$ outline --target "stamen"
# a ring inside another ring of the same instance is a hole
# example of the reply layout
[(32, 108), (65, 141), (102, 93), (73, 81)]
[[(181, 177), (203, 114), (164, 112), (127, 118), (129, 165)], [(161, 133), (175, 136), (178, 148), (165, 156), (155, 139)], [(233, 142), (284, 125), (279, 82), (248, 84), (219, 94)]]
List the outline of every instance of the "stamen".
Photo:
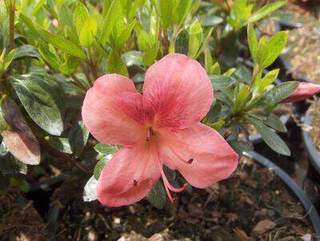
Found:
[(186, 162), (190, 164), (192, 163), (194, 159), (192, 158), (191, 158)]
[(182, 187), (178, 188), (173, 187), (168, 180), (164, 172), (161, 164), (159, 162), (160, 171), (164, 185), (165, 189), (169, 199), (173, 203), (174, 201), (170, 192), (170, 191), (178, 193), (183, 191), (188, 187), (188, 183), (185, 183)]
[(148, 128), (147, 133), (146, 141), (150, 141), (152, 135), (153, 137), (154, 133), (153, 130), (150, 126), (150, 128)]

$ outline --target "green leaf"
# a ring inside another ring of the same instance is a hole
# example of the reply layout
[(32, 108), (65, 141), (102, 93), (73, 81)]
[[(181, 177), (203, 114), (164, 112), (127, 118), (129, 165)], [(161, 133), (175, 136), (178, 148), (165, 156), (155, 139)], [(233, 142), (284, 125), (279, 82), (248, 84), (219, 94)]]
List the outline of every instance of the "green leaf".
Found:
[(189, 14), (190, 14), (193, 2), (195, 1), (193, 0), (179, 0), (179, 1), (173, 15), (173, 20), (177, 25), (181, 25), (184, 21), (188, 15)]
[(267, 87), (273, 83), (276, 79), (279, 73), (279, 69), (274, 69), (266, 74), (259, 82), (256, 87), (259, 94), (262, 94)]
[(280, 84), (271, 89), (268, 93), (267, 91), (267, 96), (274, 104), (279, 102), (289, 96), (295, 91), (298, 86), (299, 83), (295, 81), (288, 81)]
[(258, 52), (257, 61), (260, 67), (262, 68), (266, 68), (272, 64), (278, 57), (285, 46), (288, 38), (288, 32), (286, 31), (282, 31), (277, 33), (268, 41), (268, 42), (260, 44)]
[(122, 14), (121, 1), (117, 0), (113, 0), (110, 5), (103, 22), (102, 30), (100, 40), (101, 38), (101, 43), (104, 44), (107, 42), (115, 24), (117, 19), (121, 17)]
[(60, 110), (62, 103), (61, 89), (55, 80), (44, 74), (34, 73), (22, 75), (18, 76), (11, 77), (11, 83), (15, 90), (22, 104), (31, 118), (44, 130), (50, 134), (59, 136), (63, 130), (63, 122)]
[(210, 16), (205, 16), (203, 20), (203, 24), (201, 24), (205, 27), (210, 27), (215, 26), (223, 22), (224, 21), (223, 18), (220, 17), (215, 15), (208, 15)]
[(4, 106), (3, 105), (6, 97), (4, 96), (2, 96), (0, 100), (0, 133), (5, 130), (6, 130), (10, 129), (10, 125), (8, 123), (5, 118), (6, 115)]
[(128, 40), (137, 22), (135, 19), (131, 22), (131, 23), (127, 25), (116, 39), (115, 41), (115, 45), (118, 50), (121, 50), (125, 44)]
[(117, 146), (108, 144), (103, 144), (99, 143), (95, 145), (94, 149), (98, 152), (102, 154), (107, 155), (111, 154), (112, 155), (116, 153), (119, 149)]
[(157, 11), (160, 17), (160, 19), (164, 28), (168, 28), (173, 22), (172, 10), (175, 9), (174, 3), (177, 1), (171, 0), (156, 0), (156, 3)]
[(36, 49), (31, 45), (23, 45), (16, 48), (16, 53), (14, 58), (15, 60), (18, 59), (27, 57), (36, 58), (40, 58), (40, 56)]
[(122, 55), (122, 58), (127, 67), (135, 66), (139, 66), (143, 67), (145, 66), (143, 60), (143, 53), (140, 51), (128, 51)]
[(4, 68), (3, 68), (5, 72), (7, 70), (11, 63), (14, 59), (16, 54), (16, 49), (12, 49), (6, 56), (5, 54), (4, 61)]
[(84, 60), (86, 59), (86, 56), (81, 47), (59, 35), (51, 33), (43, 29), (39, 29), (38, 31), (43, 39), (47, 42), (51, 44), (55, 47), (64, 52), (73, 56), (78, 57)]
[(161, 209), (165, 206), (166, 202), (166, 192), (163, 186), (163, 184), (161, 180), (159, 180), (149, 193), (147, 196), (147, 200), (155, 207), (159, 209)]
[(283, 1), (279, 1), (272, 3), (266, 5), (257, 11), (249, 17), (248, 22), (251, 23), (258, 21), (265, 17), (271, 13), (285, 5), (287, 2), (287, 0)]
[(215, 91), (220, 91), (225, 92), (227, 88), (228, 88), (235, 83), (235, 80), (232, 78), (228, 76), (220, 75), (213, 75), (209, 76), (210, 79), (212, 84)]
[(80, 44), (84, 46), (85, 47), (90, 47), (92, 44), (96, 34), (97, 30), (97, 24), (93, 17), (89, 16), (83, 25), (79, 36)]
[(83, 149), (87, 143), (89, 136), (89, 132), (85, 127), (82, 121), (79, 121), (77, 124), (72, 127), (68, 135), (69, 142), (72, 150), (73, 152), (76, 156), (80, 155)]
[(247, 117), (250, 123), (254, 125), (254, 126), (261, 135), (266, 144), (273, 150), (278, 153), (284, 155), (289, 156), (292, 154), (291, 153), (288, 147), (284, 141), (274, 132), (274, 130), (265, 125), (262, 121), (253, 117)]
[(189, 29), (189, 42), (188, 51), (188, 55), (192, 58), (196, 57), (200, 48), (202, 42), (203, 34), (203, 30), (201, 25), (199, 21), (197, 20), (195, 20), (191, 25)]
[(87, 9), (85, 5), (80, 1), (78, 1), (73, 14), (73, 22), (76, 28), (78, 34), (79, 36), (81, 32), (83, 27), (89, 16), (88, 10)]
[(264, 122), (265, 124), (274, 129), (280, 132), (287, 132), (287, 128), (286, 127), (279, 117), (274, 114), (270, 114)]
[(110, 155), (107, 155), (103, 158), (98, 161), (95, 166), (94, 171), (94, 177), (98, 180), (100, 176), (101, 172), (106, 164), (112, 159), (113, 155), (112, 154), (108, 154)]
[(61, 60), (57, 54), (52, 46), (51, 47), (47, 45), (40, 43), (39, 47), (39, 51), (42, 57), (50, 66), (56, 70), (59, 70), (61, 65), (62, 65), (62, 61)]
[(107, 66), (107, 70), (109, 73), (113, 73), (120, 74), (126, 76), (128, 76), (128, 72), (127, 68), (122, 59), (120, 55), (117, 51), (113, 50), (112, 50), (109, 56)]
[(251, 55), (255, 62), (256, 62), (257, 57), (258, 41), (256, 33), (254, 29), (253, 25), (249, 24), (247, 30), (247, 35), (248, 43)]

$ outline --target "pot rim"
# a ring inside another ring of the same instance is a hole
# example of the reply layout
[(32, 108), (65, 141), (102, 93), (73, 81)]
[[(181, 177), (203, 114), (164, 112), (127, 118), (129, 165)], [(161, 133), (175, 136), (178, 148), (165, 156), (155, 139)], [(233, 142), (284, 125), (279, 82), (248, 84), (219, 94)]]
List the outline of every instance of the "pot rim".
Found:
[[(308, 132), (302, 128), (302, 133), (304, 145), (309, 157), (312, 164), (314, 166), (318, 173), (320, 173), (320, 153), (315, 144), (312, 138)], [(302, 120), (303, 120), (303, 124), (307, 126), (312, 126), (312, 116), (310, 115), (310, 111), (307, 111), (305, 115)]]

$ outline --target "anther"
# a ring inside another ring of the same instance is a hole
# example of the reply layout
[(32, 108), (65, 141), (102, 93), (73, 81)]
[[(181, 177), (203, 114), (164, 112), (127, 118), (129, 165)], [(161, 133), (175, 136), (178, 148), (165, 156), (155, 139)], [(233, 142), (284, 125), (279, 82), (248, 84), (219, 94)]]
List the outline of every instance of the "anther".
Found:
[(192, 163), (194, 159), (192, 158), (191, 158), (186, 162), (189, 164), (191, 164)]
[(137, 186), (138, 183), (137, 180), (134, 179), (133, 181), (133, 185), (136, 186)]

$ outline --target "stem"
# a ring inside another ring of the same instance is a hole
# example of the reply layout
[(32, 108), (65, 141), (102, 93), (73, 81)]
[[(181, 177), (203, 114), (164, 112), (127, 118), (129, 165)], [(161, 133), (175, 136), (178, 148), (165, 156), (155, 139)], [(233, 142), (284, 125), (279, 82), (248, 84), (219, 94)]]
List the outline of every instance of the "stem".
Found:
[(89, 64), (91, 72), (92, 75), (94, 79), (93, 82), (97, 79), (99, 75), (98, 72), (97, 66), (95, 62), (92, 57), (92, 52), (90, 51), (90, 47), (88, 50), (89, 54)]
[(256, 80), (257, 76), (260, 71), (260, 69), (258, 65), (256, 63), (254, 66), (253, 72), (252, 79), (250, 87), (252, 89), (253, 86), (254, 88)]
[(163, 55), (165, 55), (169, 53), (170, 43), (168, 36), (168, 32), (166, 28), (164, 28), (162, 32), (162, 40), (164, 49), (163, 50)]
[(15, 0), (10, 0), (10, 4), (9, 23), (9, 34), (10, 38), (9, 43), (9, 50), (12, 50), (14, 47), (14, 35), (15, 27), (14, 23), (15, 19)]
[(37, 137), (41, 144), (46, 150), (48, 153), (63, 161), (65, 161), (69, 162), (80, 170), (87, 174), (90, 174), (89, 170), (79, 162), (79, 160), (74, 158), (70, 155), (59, 151), (53, 148), (44, 138), (37, 136)]
[(83, 85), (83, 83), (77, 78), (75, 74), (71, 74), (71, 76), (73, 79), (76, 85), (81, 89), (85, 91), (87, 91), (87, 87)]

